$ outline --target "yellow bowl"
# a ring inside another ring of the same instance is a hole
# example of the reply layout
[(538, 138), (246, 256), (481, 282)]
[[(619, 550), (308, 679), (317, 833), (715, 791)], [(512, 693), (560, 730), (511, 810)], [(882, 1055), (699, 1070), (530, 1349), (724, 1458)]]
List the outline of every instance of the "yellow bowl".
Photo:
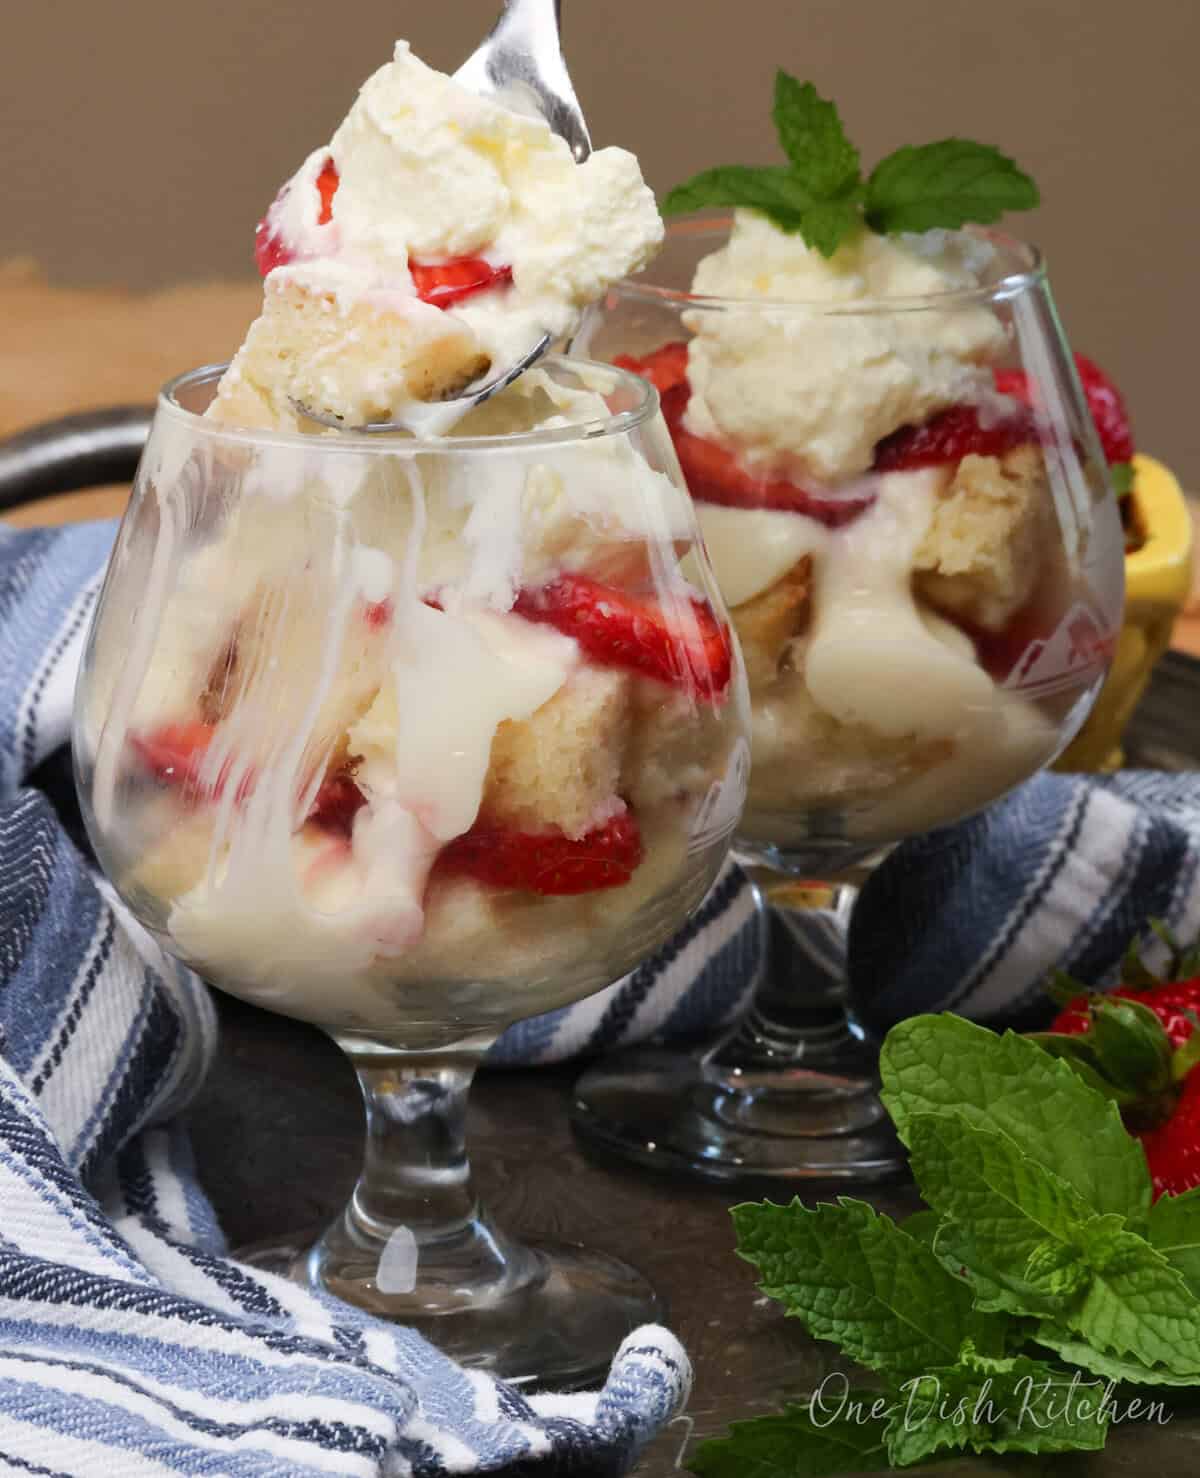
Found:
[(1194, 525), (1178, 481), (1164, 465), (1140, 453), (1134, 457), (1133, 508), (1134, 525), (1143, 536), (1142, 546), (1126, 555), (1126, 604), (1123, 624), (1110, 674), (1083, 728), (1058, 760), (1054, 768), (1065, 771), (1112, 771), (1122, 766), (1121, 736), (1148, 683), (1154, 665), (1168, 647), (1174, 623), (1188, 596), (1193, 576), (1191, 549)]

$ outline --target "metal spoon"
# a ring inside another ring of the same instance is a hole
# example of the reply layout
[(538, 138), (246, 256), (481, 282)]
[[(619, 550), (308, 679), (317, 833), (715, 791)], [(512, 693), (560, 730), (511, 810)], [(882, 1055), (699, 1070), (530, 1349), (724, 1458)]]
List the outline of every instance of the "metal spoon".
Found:
[[(487, 37), (454, 75), (454, 79), (472, 92), (520, 107), (523, 101), (530, 101), (545, 118), (552, 130), (566, 140), (577, 162), (583, 162), (591, 153), (590, 136), (563, 58), (560, 33), (562, 0), (506, 0), (503, 11)], [(381, 422), (350, 428), (338, 418), (293, 401), (294, 407), (309, 419), (331, 428), (371, 432), (390, 432), (419, 429), (435, 434), (515, 381), (547, 352), (551, 337), (545, 334), (526, 355), (504, 370), (447, 401), (416, 404), (410, 422)]]

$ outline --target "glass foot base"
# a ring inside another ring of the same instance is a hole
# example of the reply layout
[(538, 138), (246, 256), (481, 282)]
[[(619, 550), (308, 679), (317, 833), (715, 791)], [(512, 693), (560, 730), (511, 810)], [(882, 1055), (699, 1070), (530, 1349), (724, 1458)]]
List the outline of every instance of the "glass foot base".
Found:
[(641, 1049), (612, 1058), (587, 1072), (575, 1086), (571, 1113), (573, 1128), (585, 1144), (602, 1155), (615, 1156), (648, 1167), (726, 1184), (760, 1181), (875, 1184), (907, 1178), (907, 1157), (878, 1099), (873, 1072), (808, 1072), (786, 1067), (739, 1070), (705, 1055), (655, 1049)]
[(517, 1387), (571, 1389), (598, 1383), (604, 1377), (621, 1341), (639, 1325), (664, 1319), (663, 1305), (647, 1281), (634, 1269), (606, 1254), (563, 1244), (528, 1244), (519, 1249), (530, 1274), (499, 1297), (431, 1312), (419, 1286), (409, 1293), (381, 1292), (373, 1278), (341, 1279), (333, 1289), (320, 1276), (319, 1243), (262, 1243), (237, 1252), (242, 1261), (350, 1302), (370, 1313), (415, 1328), (443, 1353), (467, 1367), (483, 1369)]

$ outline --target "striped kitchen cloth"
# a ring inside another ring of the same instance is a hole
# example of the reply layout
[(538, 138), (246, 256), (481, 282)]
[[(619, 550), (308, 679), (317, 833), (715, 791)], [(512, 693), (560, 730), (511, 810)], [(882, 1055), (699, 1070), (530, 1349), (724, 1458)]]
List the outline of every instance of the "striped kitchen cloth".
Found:
[(988, 810), (968, 820), (905, 843), (869, 878), (851, 916), (846, 963), (854, 1012), (863, 1025), (879, 1034), (915, 1011), (950, 1010), (986, 1023), (1028, 1029), (1044, 1025), (1054, 1009), (1045, 987), (1048, 974), (1058, 968), (1097, 988), (1116, 985), (1123, 953), (1136, 937), (1147, 965), (1162, 969), (1169, 950), (1146, 926), (1149, 919), (1163, 919), (1177, 939), (1188, 944), (1200, 937), (1200, 774), (1126, 771), (1106, 776), (1039, 775)]
[[(119, 1478), (190, 1473), (235, 1478), (470, 1473), (501, 1470), (585, 1476), (623, 1472), (646, 1440), (685, 1402), (691, 1377), (685, 1353), (668, 1330), (649, 1325), (629, 1336), (598, 1393), (525, 1397), (482, 1373), (463, 1371), (411, 1331), (383, 1323), (232, 1261), (194, 1172), (178, 1115), (195, 1092), (215, 1048), (215, 1017), (207, 989), (130, 918), (85, 856), (65, 763), (74, 678), (114, 529), (110, 523), (0, 534), (0, 1378), (0, 1473)], [(763, 952), (763, 928), (747, 880), (730, 866), (689, 924), (661, 955), (592, 1000), (516, 1029), (499, 1048), (502, 1061), (536, 1061), (731, 1019), (752, 983)]]

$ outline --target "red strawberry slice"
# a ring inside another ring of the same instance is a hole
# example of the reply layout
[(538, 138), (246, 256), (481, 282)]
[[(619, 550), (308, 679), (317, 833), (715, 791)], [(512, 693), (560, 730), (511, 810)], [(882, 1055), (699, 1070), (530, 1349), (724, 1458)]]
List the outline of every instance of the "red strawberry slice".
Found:
[[(1096, 426), (1106, 460), (1111, 464), (1129, 462), (1133, 457), (1135, 449), (1128, 412), (1121, 392), (1103, 370), (1091, 360), (1077, 353), (1075, 361), (1088, 407)], [(1027, 405), (1032, 405), (1032, 391), (1029, 377), (1024, 370), (1002, 370), (995, 373), (996, 388)]]
[(732, 651), (729, 633), (706, 602), (683, 597), (671, 615), (653, 598), (634, 595), (581, 574), (564, 574), (538, 589), (521, 590), (512, 609), (532, 621), (549, 625), (576, 639), (590, 658), (601, 664), (628, 668), (712, 701), (723, 696), (731, 675)]
[(270, 226), (270, 213), (257, 224), (255, 235), (255, 260), (260, 274), (264, 277), (277, 267), (284, 266), (294, 259), (294, 254), (284, 241), (283, 237)]
[(318, 224), (323, 225), (328, 224), (332, 219), (332, 209), (333, 199), (340, 183), (340, 175), (331, 156), (325, 163), (317, 179), (317, 188), (320, 196), (321, 206), (318, 218)]
[[(260, 275), (265, 276), (276, 267), (287, 265), (296, 259), (296, 254), (270, 224), (274, 206), (258, 224), (255, 235), (255, 256)], [(331, 156), (326, 161), (317, 178), (316, 184), (320, 199), (318, 224), (326, 226), (332, 219), (332, 204), (341, 178)], [(289, 183), (277, 196), (275, 204), (279, 203), (291, 188)]]
[(628, 355), (615, 356), (613, 362), (616, 367), (622, 368), (638, 375), (654, 384), (660, 395), (686, 382), (688, 363), (688, 346), (686, 341), (672, 341), (641, 358)]
[(695, 501), (734, 507), (802, 513), (833, 529), (853, 521), (874, 502), (873, 494), (839, 497), (806, 489), (784, 479), (764, 478), (745, 467), (734, 453), (716, 443), (685, 431), (681, 421), (691, 393), (687, 378), (688, 346), (684, 341), (673, 341), (641, 358), (625, 355), (614, 357), (614, 365), (636, 373), (653, 383), (660, 393), (662, 413), (670, 431), (690, 493)]
[(180, 787), (195, 782), (215, 730), (214, 724), (197, 720), (165, 725), (145, 735), (130, 734), (130, 743), (144, 766), (156, 778)]
[(620, 886), (628, 882), (643, 856), (639, 827), (633, 814), (626, 810), (578, 839), (570, 839), (557, 827), (542, 833), (517, 832), (481, 821), (445, 846), (437, 858), (436, 871), (456, 875), (466, 875), (491, 886), (529, 891), (548, 896), (565, 896)]
[(678, 424), (671, 429), (679, 461), (692, 496), (696, 501), (746, 509), (764, 509), (804, 514), (829, 528), (841, 527), (855, 520), (875, 502), (874, 493), (858, 493), (841, 496), (817, 492), (782, 479), (766, 478), (751, 471), (730, 451), (713, 442), (685, 431)]
[(880, 441), (876, 448), (874, 468), (878, 472), (909, 470), (958, 462), (967, 455), (1000, 456), (1018, 445), (1037, 440), (1031, 416), (1025, 410), (985, 427), (975, 406), (963, 405), (942, 412), (921, 425), (903, 427)]
[(349, 837), (352, 831), (354, 817), (367, 801), (348, 770), (341, 770), (334, 774), (325, 776), (306, 819), (321, 829), (335, 835)]
[(506, 266), (496, 267), (480, 257), (461, 257), (441, 263), (418, 263), (410, 259), (409, 266), (419, 298), (432, 305), (444, 309), (485, 290), (512, 283), (512, 267)]
[[(466, 256), (439, 263), (419, 263), (410, 259), (408, 264), (418, 295), (423, 301), (444, 309), (477, 293), (512, 282), (511, 266), (496, 267), (482, 258)], [(261, 276), (296, 259), (296, 254), (269, 224), (271, 212), (256, 227), (255, 256)], [(317, 223), (324, 226), (332, 221), (334, 199), (340, 183), (340, 176), (333, 158), (328, 157), (316, 180), (320, 203)]]
[[(233, 761), (226, 762), (212, 787), (199, 787), (200, 771), (215, 732), (216, 724), (195, 720), (164, 725), (148, 734), (130, 734), (130, 744), (146, 769), (158, 779), (185, 792), (191, 790), (216, 797), (222, 794)], [(251, 768), (242, 776), (235, 799), (240, 803), (251, 793), (256, 782), (256, 772)]]

